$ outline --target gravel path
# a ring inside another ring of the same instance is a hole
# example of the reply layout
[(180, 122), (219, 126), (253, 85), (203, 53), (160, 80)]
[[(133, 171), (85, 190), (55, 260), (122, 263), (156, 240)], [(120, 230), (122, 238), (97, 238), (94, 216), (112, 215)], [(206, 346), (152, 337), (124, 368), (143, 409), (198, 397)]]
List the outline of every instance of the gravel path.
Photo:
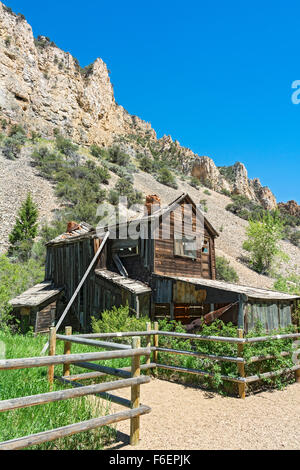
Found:
[[(195, 388), (164, 381), (153, 379), (150, 384), (142, 385), (141, 390), (141, 401), (152, 408), (151, 414), (141, 417), (141, 441), (135, 450), (208, 450), (235, 449), (233, 450), (262, 449), (277, 450), (300, 449), (300, 385), (294, 384), (282, 391), (265, 392), (248, 397), (244, 400), (228, 397), (224, 397)], [(130, 421), (118, 423), (118, 440), (109, 448), (124, 450), (134, 450), (128, 444), (128, 440), (125, 434), (129, 435)], [(129, 398), (129, 389), (119, 395)], [(113, 404), (113, 410), (120, 410), (119, 406)]]

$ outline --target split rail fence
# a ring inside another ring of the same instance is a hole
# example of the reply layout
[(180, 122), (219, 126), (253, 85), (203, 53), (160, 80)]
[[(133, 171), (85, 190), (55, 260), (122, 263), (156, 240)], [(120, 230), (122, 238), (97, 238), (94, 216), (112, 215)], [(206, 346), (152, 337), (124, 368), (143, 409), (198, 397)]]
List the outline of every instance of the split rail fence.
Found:
[[(196, 369), (192, 369), (159, 363), (159, 352), (170, 354), (183, 355), (218, 361), (236, 363), (239, 376), (235, 377), (224, 375), (220, 376), (223, 381), (237, 382), (239, 391), (239, 397), (245, 400), (247, 384), (253, 383), (265, 379), (270, 378), (290, 372), (294, 372), (296, 382), (300, 384), (300, 365), (298, 359), (293, 367), (278, 370), (249, 376), (246, 375), (246, 365), (276, 358), (276, 356), (269, 355), (265, 356), (254, 356), (247, 360), (243, 357), (244, 345), (251, 344), (267, 341), (276, 341), (282, 339), (290, 339), (295, 341), (295, 350), (297, 349), (297, 345), (300, 338), (300, 333), (277, 335), (260, 337), (244, 338), (244, 333), (242, 329), (238, 329), (238, 337), (204, 336), (193, 334), (173, 332), (160, 331), (156, 321), (152, 330), (151, 323), (147, 323), (147, 330), (143, 331), (114, 333), (99, 333), (82, 335), (78, 335), (77, 338), (86, 339), (90, 341), (118, 338), (124, 338), (134, 336), (142, 336), (147, 337), (147, 346), (153, 354), (153, 362), (148, 355), (146, 364), (141, 367), (147, 369), (163, 369), (209, 377), (214, 377), (215, 374), (202, 370)], [(207, 341), (227, 343), (237, 345), (237, 356), (223, 356), (192, 351), (178, 350), (159, 347), (159, 337), (161, 336), (198, 341)], [(290, 351), (285, 351), (280, 353), (282, 357), (293, 355)], [(67, 337), (58, 335), (61, 340)]]
[[(118, 403), (129, 409), (128, 410), (51, 430), (3, 442), (0, 442), (0, 450), (17, 450), (51, 441), (125, 420), (130, 419), (130, 445), (135, 445), (139, 442), (140, 426), (140, 416), (147, 414), (152, 410), (147, 406), (140, 404), (140, 386), (150, 382), (150, 377), (139, 374), (141, 370), (140, 358), (145, 355), (149, 356), (151, 352), (149, 348), (140, 348), (140, 337), (133, 337), (132, 346), (85, 339), (81, 339), (75, 336), (69, 336), (71, 329), (66, 329), (67, 336), (56, 335), (56, 329), (51, 327), (49, 345), (49, 356), (3, 360), (0, 361), (0, 371), (32, 368), (39, 367), (48, 367), (48, 379), (50, 386), (50, 392), (32, 396), (23, 397), (0, 401), (0, 413), (21, 408), (30, 407), (58, 401), (93, 395)], [(131, 358), (131, 367), (124, 369), (116, 369), (92, 363), (96, 361), (108, 360), (117, 358)], [(71, 354), (71, 342), (115, 350), (78, 354)], [(80, 379), (88, 379), (106, 375), (111, 375), (119, 378), (119, 380), (86, 386), (76, 382)], [(91, 369), (97, 372), (75, 376), (70, 376), (70, 368), (71, 364), (87, 369)], [(107, 392), (131, 387), (131, 400), (112, 395)], [(59, 391), (52, 391), (54, 378), (65, 384), (70, 384), (76, 387)], [(55, 355), (57, 338), (65, 341), (64, 355)], [(64, 365), (64, 377), (54, 377), (54, 368), (58, 365)]]
[[(46, 442), (128, 419), (131, 421), (130, 434), (130, 445), (135, 445), (139, 442), (140, 422), (140, 416), (150, 412), (151, 408), (140, 404), (140, 385), (150, 382), (149, 371), (153, 369), (164, 369), (179, 372), (214, 377), (213, 373), (197, 369), (192, 369), (159, 363), (159, 353), (185, 355), (217, 361), (231, 362), (236, 364), (239, 376), (235, 377), (222, 375), (221, 380), (234, 382), (238, 384), (240, 398), (245, 399), (247, 384), (255, 382), (289, 372), (295, 372), (296, 382), (300, 383), (300, 367), (299, 360), (295, 360), (295, 366), (283, 369), (250, 376), (246, 375), (246, 365), (275, 358), (277, 356), (254, 356), (247, 360), (243, 357), (244, 345), (267, 341), (276, 341), (282, 339), (290, 339), (295, 341), (295, 358), (300, 352), (296, 351), (300, 337), (300, 333), (248, 338), (243, 338), (243, 330), (238, 330), (238, 337), (204, 336), (184, 333), (160, 331), (156, 322), (153, 329), (149, 322), (146, 331), (103, 333), (72, 335), (71, 327), (66, 328), (65, 335), (57, 334), (55, 327), (50, 330), (49, 351), (49, 356), (31, 358), (0, 360), (0, 370), (19, 369), (38, 367), (48, 367), (48, 378), (51, 390), (55, 378), (56, 379), (75, 388), (33, 396), (0, 401), (0, 412), (84, 396), (95, 395), (126, 407), (129, 410), (52, 430), (0, 443), (0, 450), (15, 450)], [(184, 339), (196, 341), (207, 341), (237, 344), (237, 356), (225, 356), (159, 347), (159, 336)], [(117, 368), (94, 364), (95, 361), (107, 360), (117, 358), (131, 358), (131, 367)], [(71, 354), (71, 347), (72, 343), (113, 350), (78, 354)], [(107, 375), (118, 377), (115, 381), (86, 386), (78, 381), (94, 379)], [(131, 386), (131, 401), (107, 392)], [(72, 376), (70, 368), (72, 364), (89, 371)], [(57, 340), (64, 342), (64, 355), (55, 355)], [(113, 343), (108, 340), (132, 337), (132, 344)], [(54, 375), (54, 367), (63, 364), (63, 376), (59, 377)], [(146, 347), (141, 347), (141, 337), (146, 337)], [(140, 361), (141, 356), (146, 356), (146, 363), (142, 365)], [(281, 356), (292, 355), (290, 351), (281, 352)], [(148, 375), (140, 375), (140, 371), (147, 371)], [(151, 363), (151, 354), (154, 355)]]

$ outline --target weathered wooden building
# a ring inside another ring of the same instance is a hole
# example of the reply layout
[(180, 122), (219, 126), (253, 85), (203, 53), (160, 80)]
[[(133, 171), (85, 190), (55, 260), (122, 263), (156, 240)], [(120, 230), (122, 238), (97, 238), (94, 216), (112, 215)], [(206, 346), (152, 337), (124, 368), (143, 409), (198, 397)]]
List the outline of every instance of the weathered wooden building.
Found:
[[(188, 194), (183, 194), (163, 209), (157, 196), (147, 197), (147, 211), (143, 217), (135, 218), (124, 224), (119, 224), (112, 229), (113, 235), (108, 238), (101, 253), (71, 308), (67, 323), (73, 322), (75, 328), (85, 331), (90, 330), (91, 316), (99, 316), (101, 312), (112, 307), (128, 304), (132, 313), (139, 316), (150, 315), (152, 319), (163, 318), (173, 319), (187, 323), (208, 313), (227, 305), (231, 306), (221, 318), (225, 321), (231, 321), (246, 330), (253, 328), (257, 320), (261, 321), (268, 330), (292, 324), (292, 310), (299, 297), (263, 289), (241, 286), (216, 280), (215, 241), (218, 234), (206, 218), (198, 210)], [(85, 223), (81, 223), (47, 244), (47, 254), (45, 276), (45, 282), (35, 288), (36, 296), (31, 292), (23, 294), (12, 301), (12, 305), (38, 330), (45, 328), (45, 317), (47, 310), (49, 318), (49, 305), (56, 304), (56, 321), (70, 300), (100, 246), (103, 235)], [(106, 225), (103, 229), (103, 234), (112, 228)], [(203, 230), (198, 238), (197, 230)]]

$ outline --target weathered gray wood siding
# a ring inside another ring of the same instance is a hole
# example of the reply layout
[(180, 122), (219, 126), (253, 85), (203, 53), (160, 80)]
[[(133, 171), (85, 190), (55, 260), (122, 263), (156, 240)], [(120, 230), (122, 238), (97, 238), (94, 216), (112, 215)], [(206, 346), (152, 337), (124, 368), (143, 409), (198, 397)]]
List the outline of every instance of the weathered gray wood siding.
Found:
[(256, 323), (260, 322), (267, 331), (270, 331), (286, 327), (292, 324), (292, 302), (282, 301), (272, 301), (268, 302), (259, 300), (248, 302), (246, 307), (245, 322), (246, 330), (250, 331), (254, 328)]

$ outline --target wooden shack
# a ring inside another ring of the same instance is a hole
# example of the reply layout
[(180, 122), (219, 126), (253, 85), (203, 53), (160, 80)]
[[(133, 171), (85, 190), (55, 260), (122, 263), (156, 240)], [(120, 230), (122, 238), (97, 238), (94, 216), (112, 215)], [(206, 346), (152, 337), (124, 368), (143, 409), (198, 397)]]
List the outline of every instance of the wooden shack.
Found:
[[(72, 324), (77, 330), (90, 331), (91, 316), (99, 316), (103, 311), (113, 307), (128, 304), (131, 312), (137, 316), (149, 315), (153, 319), (167, 318), (187, 323), (208, 313), (224, 306), (230, 306), (221, 319), (230, 321), (247, 330), (252, 329), (257, 321), (261, 321), (267, 330), (289, 325), (292, 321), (292, 310), (299, 297), (263, 289), (241, 286), (216, 280), (215, 243), (218, 234), (203, 214), (199, 214), (197, 207), (188, 194), (183, 194), (167, 206), (161, 207), (158, 196), (148, 196), (144, 217), (133, 218), (125, 224), (127, 229), (130, 223), (133, 235), (124, 236), (124, 225), (105, 226), (97, 230), (85, 223), (68, 227), (68, 231), (47, 244), (45, 278), (48, 288), (53, 290), (53, 295), (47, 298), (48, 305), (56, 303), (56, 322), (61, 315), (66, 305), (70, 300), (100, 246), (105, 232), (112, 230), (114, 236), (108, 238), (102, 251), (72, 306), (66, 322)], [(13, 307), (32, 316), (30, 323), (38, 326), (37, 317), (39, 306), (36, 302), (31, 306), (24, 301), (26, 293), (11, 301)], [(202, 231), (201, 245), (196, 240), (199, 226)], [(39, 307), (46, 307), (44, 298)], [(189, 218), (185, 216), (189, 209)]]

